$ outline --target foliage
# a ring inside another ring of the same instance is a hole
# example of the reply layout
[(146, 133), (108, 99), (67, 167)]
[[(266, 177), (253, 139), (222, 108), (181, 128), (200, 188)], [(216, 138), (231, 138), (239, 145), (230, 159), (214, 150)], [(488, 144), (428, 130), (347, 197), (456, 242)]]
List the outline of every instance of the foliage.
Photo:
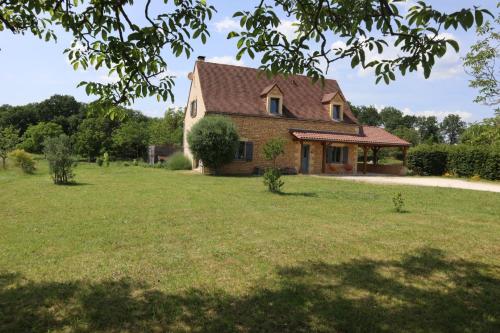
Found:
[(492, 180), (500, 180), (500, 147), (482, 146), (459, 145), (450, 150), (448, 158), (448, 170), (455, 175), (462, 177), (470, 177), (478, 175), (482, 178)]
[(89, 162), (96, 158), (105, 147), (109, 147), (109, 132), (107, 131), (106, 120), (103, 118), (87, 118), (82, 121), (75, 136), (75, 149), (77, 153), (88, 158)]
[(71, 142), (70, 138), (63, 134), (57, 137), (49, 137), (44, 142), (44, 153), (49, 164), (49, 169), (52, 177), (55, 184), (67, 184), (73, 181), (74, 176), (73, 169), (77, 161), (73, 157)]
[(139, 165), (139, 163), (137, 159), (133, 159), (132, 164), (132, 165), (137, 166)]
[(119, 155), (126, 158), (137, 158), (144, 157), (147, 152), (149, 137), (148, 124), (145, 122), (133, 121), (129, 121), (122, 124), (113, 134), (112, 138), (114, 151)]
[(31, 154), (28, 153), (22, 149), (17, 149), (9, 153), (9, 157), (14, 160), (15, 165), (21, 168), (21, 170), (25, 173), (30, 174), (34, 172), (36, 168), (35, 167), (35, 162)]
[(378, 126), (382, 124), (382, 121), (380, 116), (377, 110), (374, 106), (351, 106), (351, 109), (353, 113), (357, 118), (360, 123), (360, 124), (372, 126)]
[(486, 119), (481, 122), (470, 125), (461, 135), (460, 140), (462, 143), (474, 145), (495, 145), (500, 146), (500, 115), (495, 118), (490, 118)]
[(96, 161), (96, 164), (100, 167), (104, 166), (103, 165), (103, 159), (101, 157), (97, 157), (95, 163)]
[[(402, 13), (396, 1), (381, 0), (351, 1), (328, 0), (316, 2), (263, 0), (252, 10), (237, 11), (233, 16), (240, 19), (241, 31), (230, 31), (228, 38), (237, 39), (237, 60), (247, 53), (253, 59), (256, 53), (262, 54), (261, 67), (270, 74), (306, 74), (316, 80), (322, 79), (332, 63), (342, 59), (350, 59), (352, 67), (374, 68), (378, 83), (382, 79), (387, 83), (395, 79), (397, 71), (402, 75), (422, 68), (425, 78), (429, 77), (436, 59), (459, 49), (459, 43), (442, 33), (453, 28), (467, 30), (475, 26), (481, 26), (488, 11), (478, 7), (446, 12), (437, 10), (422, 0)], [(0, 29), (17, 34), (30, 33), (47, 41), (56, 39), (56, 33), (51, 26), (58, 26), (72, 35), (74, 41), (65, 51), (75, 70), (79, 68), (107, 69), (110, 74), (117, 74), (119, 81), (110, 83), (80, 82), (87, 94), (96, 94), (102, 102), (131, 104), (137, 98), (155, 95), (160, 100), (173, 99), (172, 87), (175, 79), (166, 73), (168, 66), (166, 60), (169, 55), (190, 57), (193, 48), (191, 43), (198, 38), (204, 44), (209, 36), (208, 23), (216, 9), (204, 0), (190, 0), (165, 3), (155, 8), (157, 12), (150, 8), (151, 0), (142, 5), (134, 3), (133, 0), (92, 2), (68, 0), (54, 1), (30, 0), (27, 6), (24, 1), (3, 1), (0, 6)], [(296, 32), (290, 36), (282, 32), (280, 16), (293, 17)], [(345, 38), (345, 46), (332, 48), (327, 36)], [(395, 47), (397, 56), (391, 59), (383, 50)], [(131, 11), (144, 13), (145, 19), (137, 19)], [(383, 54), (373, 60), (370, 54)]]
[(443, 135), (446, 139), (448, 144), (454, 144), (458, 143), (460, 135), (462, 134), (466, 127), (466, 122), (462, 121), (459, 115), (454, 114), (450, 114), (445, 117), (442, 122), (440, 126)]
[(276, 168), (276, 161), (279, 156), (284, 154), (284, 149), (286, 142), (284, 139), (277, 137), (278, 138), (273, 138), (269, 140), (264, 144), (262, 149), (265, 159), (273, 162), (273, 167)]
[(397, 136), (409, 142), (414, 146), (418, 145), (420, 141), (420, 137), (418, 131), (413, 128), (401, 127), (396, 128), (392, 133)]
[(14, 149), (19, 142), (19, 131), (14, 128), (15, 127), (10, 126), (5, 128), (0, 128), (0, 158), (2, 158), (2, 166), (4, 170), (6, 167), (6, 160), (8, 153)]
[(385, 129), (389, 131), (390, 132), (392, 132), (403, 125), (403, 113), (399, 110), (393, 107), (384, 107), (380, 112), (380, 117)]
[(281, 189), (284, 184), (284, 183), (281, 179), (281, 173), (279, 169), (274, 167), (272, 168), (267, 168), (263, 175), (264, 183), (268, 188), (269, 191), (273, 193), (280, 193)]
[(407, 160), (409, 169), (419, 175), (443, 175), (447, 169), (447, 162), (449, 150), (449, 147), (445, 145), (427, 145), (425, 144), (414, 147), (409, 150)]
[(395, 194), (392, 199), (394, 207), (396, 212), (400, 213), (404, 212), (404, 199), (401, 192), (399, 192)]
[(150, 137), (149, 144), (154, 145), (173, 144), (178, 146), (182, 146), (184, 119), (184, 113), (183, 108), (176, 108), (178, 109), (171, 108), (166, 111), (164, 117), (161, 119), (153, 119), (150, 124)]
[(474, 102), (495, 106), (500, 103), (500, 93), (499, 82), (497, 76), (499, 72), (500, 44), (500, 33), (498, 30), (500, 23), (500, 16), (496, 16), (493, 24), (488, 21), (484, 25), (477, 28), (477, 34), (480, 39), (473, 45), (463, 60), (466, 71), (472, 78), (469, 83), (471, 87), (479, 89), (478, 95)]
[(208, 116), (203, 118), (194, 125), (188, 135), (188, 142), (195, 159), (200, 159), (206, 167), (213, 169), (217, 173), (219, 167), (232, 161), (233, 160), (237, 150), (239, 138), (235, 125), (230, 119), (222, 116)]
[(165, 167), (170, 170), (191, 170), (192, 166), (192, 164), (190, 160), (181, 152), (178, 152), (173, 154), (173, 155), (169, 157), (165, 164)]
[(110, 159), (109, 154), (108, 152), (104, 152), (103, 155), (103, 160), (104, 166), (109, 167), (110, 163)]
[(422, 143), (431, 144), (438, 143), (442, 142), (442, 138), (439, 124), (435, 116), (431, 116), (429, 117), (418, 117), (417, 122), (418, 131), (420, 136), (420, 140)]
[(53, 122), (41, 122), (37, 124), (29, 126), (23, 136), (23, 140), (20, 146), (27, 151), (33, 153), (42, 153), (43, 149), (43, 145), (44, 141), (48, 138), (57, 137), (63, 133), (63, 129), (60, 125)]

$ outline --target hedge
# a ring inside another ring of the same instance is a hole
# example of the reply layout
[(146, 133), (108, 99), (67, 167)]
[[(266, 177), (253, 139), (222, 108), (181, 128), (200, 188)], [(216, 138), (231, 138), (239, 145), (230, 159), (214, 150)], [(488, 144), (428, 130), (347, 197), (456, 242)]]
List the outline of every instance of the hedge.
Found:
[(439, 145), (421, 145), (411, 149), (408, 154), (408, 167), (414, 172), (419, 175), (443, 175), (446, 171), (461, 177), (470, 177), (478, 175), (482, 178), (492, 180), (496, 180), (500, 179), (500, 147), (496, 146), (482, 146), (460, 145), (453, 146)]
[(419, 175), (443, 175), (447, 169), (447, 164), (448, 154), (450, 147), (445, 145), (420, 145), (409, 150), (407, 162), (409, 169)]

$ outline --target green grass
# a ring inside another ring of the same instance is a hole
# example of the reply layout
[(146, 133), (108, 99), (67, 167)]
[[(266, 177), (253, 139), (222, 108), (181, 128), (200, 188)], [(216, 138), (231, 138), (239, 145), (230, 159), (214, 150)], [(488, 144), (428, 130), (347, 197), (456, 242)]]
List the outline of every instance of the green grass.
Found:
[[(23, 175), (12, 169), (0, 172), (0, 332), (372, 332), (383, 331), (420, 332), (500, 332), (500, 194), (450, 189), (402, 186), (386, 186), (302, 176), (285, 177), (284, 195), (274, 195), (266, 192), (261, 178), (215, 177), (158, 169), (112, 165), (109, 169), (81, 163), (76, 170), (78, 186), (54, 186), (42, 160), (35, 175)], [(397, 191), (404, 195), (406, 214), (393, 211), (392, 198)]]

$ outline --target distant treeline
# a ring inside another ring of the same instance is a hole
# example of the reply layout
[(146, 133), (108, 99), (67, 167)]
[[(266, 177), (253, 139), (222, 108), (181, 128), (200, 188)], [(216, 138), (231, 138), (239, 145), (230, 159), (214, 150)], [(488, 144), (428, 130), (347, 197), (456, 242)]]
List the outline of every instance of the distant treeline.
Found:
[(118, 119), (111, 119), (99, 108), (93, 103), (87, 104), (76, 101), (74, 97), (66, 95), (55, 95), (39, 103), (32, 103), (20, 106), (0, 105), (0, 129), (10, 127), (15, 129), (21, 137), (19, 147), (33, 153), (42, 153), (44, 138), (65, 134), (71, 137), (76, 153), (91, 161), (106, 152), (116, 159), (142, 158), (146, 155), (148, 144), (171, 144), (180, 146), (182, 142), (183, 124), (183, 109), (168, 109), (163, 118), (155, 118), (149, 117), (137, 111), (123, 108), (119, 114), (124, 115)]

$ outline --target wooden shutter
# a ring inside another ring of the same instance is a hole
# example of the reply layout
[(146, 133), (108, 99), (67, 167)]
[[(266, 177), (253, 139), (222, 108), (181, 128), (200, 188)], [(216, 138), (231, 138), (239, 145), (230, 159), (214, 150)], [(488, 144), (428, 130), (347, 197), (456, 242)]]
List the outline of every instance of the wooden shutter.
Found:
[(252, 161), (253, 157), (253, 142), (247, 141), (245, 144), (245, 155), (246, 161)]
[(326, 163), (332, 163), (332, 147), (327, 147), (326, 154)]
[(342, 150), (342, 155), (343, 163), (346, 164), (347, 164), (349, 160), (348, 155), (349, 151), (349, 147), (343, 147)]

